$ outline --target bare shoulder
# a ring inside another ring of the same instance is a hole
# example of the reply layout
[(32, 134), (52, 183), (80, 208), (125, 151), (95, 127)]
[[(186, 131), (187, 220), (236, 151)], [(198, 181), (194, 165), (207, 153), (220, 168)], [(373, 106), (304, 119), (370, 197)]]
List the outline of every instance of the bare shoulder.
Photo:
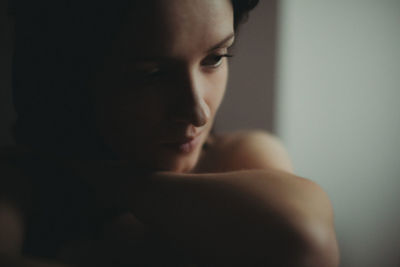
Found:
[(211, 147), (209, 155), (216, 166), (212, 166), (221, 171), (229, 171), (249, 169), (276, 169), (288, 172), (293, 174), (293, 167), (289, 156), (281, 140), (273, 134), (262, 130), (245, 130), (229, 133), (219, 134), (213, 137), (210, 143), (210, 148)]
[(24, 213), (28, 205), (30, 192), (29, 179), (14, 163), (13, 165), (14, 160), (25, 155), (26, 151), (20, 147), (0, 147), (0, 232), (0, 253), (9, 254), (17, 254), (21, 252), (23, 239), (24, 227)]
[(29, 200), (27, 199), (30, 191), (30, 179), (24, 172), (21, 168), (16, 162), (19, 159), (25, 157), (30, 153), (25, 148), (14, 146), (9, 146), (7, 147), (0, 147), (0, 199), (3, 203), (4, 201), (11, 202), (17, 206), (24, 206)]
[(8, 202), (0, 200), (0, 254), (5, 254), (14, 255), (20, 253), (22, 249), (23, 238), (24, 228), (24, 222), (23, 215), (20, 209)]

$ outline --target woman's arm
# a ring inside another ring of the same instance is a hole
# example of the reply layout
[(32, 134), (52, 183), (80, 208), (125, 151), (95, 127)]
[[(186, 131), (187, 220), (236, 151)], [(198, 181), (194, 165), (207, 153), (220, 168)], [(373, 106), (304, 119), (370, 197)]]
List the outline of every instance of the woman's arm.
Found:
[(323, 190), (313, 182), (292, 174), (292, 166), (283, 148), (276, 139), (272, 139), (264, 134), (256, 133), (234, 142), (233, 149), (224, 154), (226, 159), (223, 168), (225, 172), (200, 174), (184, 174), (163, 172), (143, 174), (140, 180), (137, 173), (129, 168), (129, 162), (115, 162), (111, 168), (94, 168), (99, 175), (89, 175), (97, 181), (100, 176), (105, 177), (105, 194), (111, 195), (108, 182), (112, 174), (115, 181), (122, 173), (127, 179), (121, 179), (121, 186), (114, 190), (122, 206), (131, 210), (138, 219), (175, 242), (176, 246), (191, 255), (195, 262), (203, 263), (207, 266), (338, 266), (339, 256), (333, 222), (333, 212), (329, 199)]
[(25, 228), (24, 215), (27, 206), (29, 191), (27, 180), (25, 175), (4, 156), (4, 152), (2, 148), (0, 148), (0, 254), (11, 254), (15, 255), (21, 253)]
[(64, 267), (66, 266), (53, 263), (49, 263), (33, 260), (22, 259), (21, 254), (25, 231), (24, 214), (24, 209), (21, 207), (27, 207), (26, 203), (28, 199), (26, 195), (29, 191), (27, 187), (27, 180), (20, 170), (18, 169), (9, 162), (10, 154), (3, 149), (0, 149), (0, 266), (17, 267)]
[(177, 246), (185, 249), (197, 261), (214, 266), (269, 266), (337, 266), (337, 250), (332, 218), (332, 209), (326, 194), (315, 184), (307, 180), (284, 172), (268, 170), (247, 170), (226, 173), (198, 174), (156, 173), (149, 179), (150, 183), (143, 192), (134, 194), (130, 191), (129, 186), (125, 186), (126, 203), (140, 220), (157, 229), (176, 242)]

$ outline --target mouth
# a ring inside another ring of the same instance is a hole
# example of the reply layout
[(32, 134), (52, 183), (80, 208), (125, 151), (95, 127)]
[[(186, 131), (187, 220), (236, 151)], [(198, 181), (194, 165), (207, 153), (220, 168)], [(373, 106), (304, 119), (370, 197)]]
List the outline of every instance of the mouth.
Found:
[(200, 133), (195, 136), (186, 136), (183, 138), (176, 141), (174, 141), (162, 143), (162, 146), (166, 147), (177, 152), (186, 154), (191, 152), (194, 151), (199, 144), (201, 140), (202, 133)]

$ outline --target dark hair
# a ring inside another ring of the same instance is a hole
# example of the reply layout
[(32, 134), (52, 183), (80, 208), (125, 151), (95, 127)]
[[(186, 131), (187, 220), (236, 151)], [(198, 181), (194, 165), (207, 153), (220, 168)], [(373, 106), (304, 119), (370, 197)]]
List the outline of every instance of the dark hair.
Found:
[[(124, 20), (127, 11), (142, 1), (120, 0), (116, 1), (108, 0), (77, 0), (73, 1), (53, 0), (14, 0), (10, 5), (9, 13), (15, 17), (15, 51), (13, 61), (12, 81), (14, 106), (17, 114), (17, 118), (14, 134), (16, 143), (27, 146), (35, 151), (41, 151), (53, 156), (76, 158), (100, 158), (109, 157), (111, 152), (103, 145), (101, 139), (98, 135), (91, 112), (91, 96), (86, 83), (97, 70)], [(234, 11), (234, 29), (238, 29), (239, 25), (247, 20), (249, 11), (258, 4), (258, 0), (231, 0)]]
[(259, 0), (231, 0), (232, 6), (233, 4), (234, 16), (234, 25), (235, 31), (237, 30), (240, 24), (245, 22), (247, 21), (249, 12), (256, 7), (259, 2)]

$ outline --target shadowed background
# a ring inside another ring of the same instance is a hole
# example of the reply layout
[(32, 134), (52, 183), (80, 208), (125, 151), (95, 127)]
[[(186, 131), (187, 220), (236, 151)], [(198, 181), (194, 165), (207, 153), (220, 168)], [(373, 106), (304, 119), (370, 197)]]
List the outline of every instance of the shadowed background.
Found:
[[(296, 174), (314, 180), (328, 192), (334, 206), (336, 229), (344, 267), (400, 267), (400, 60), (400, 0), (351, 0), (347, 1), (291, 0), (270, 1), (262, 0), (256, 10), (252, 12), (248, 23), (242, 26), (232, 61), (228, 89), (216, 121), (216, 130), (220, 132), (246, 128), (260, 128), (277, 134), (282, 140), (292, 158)], [(11, 144), (12, 140), (9, 127), (15, 118), (11, 104), (10, 71), (12, 48), (11, 38), (12, 30), (5, 14), (7, 2), (0, 0), (0, 145)]]

